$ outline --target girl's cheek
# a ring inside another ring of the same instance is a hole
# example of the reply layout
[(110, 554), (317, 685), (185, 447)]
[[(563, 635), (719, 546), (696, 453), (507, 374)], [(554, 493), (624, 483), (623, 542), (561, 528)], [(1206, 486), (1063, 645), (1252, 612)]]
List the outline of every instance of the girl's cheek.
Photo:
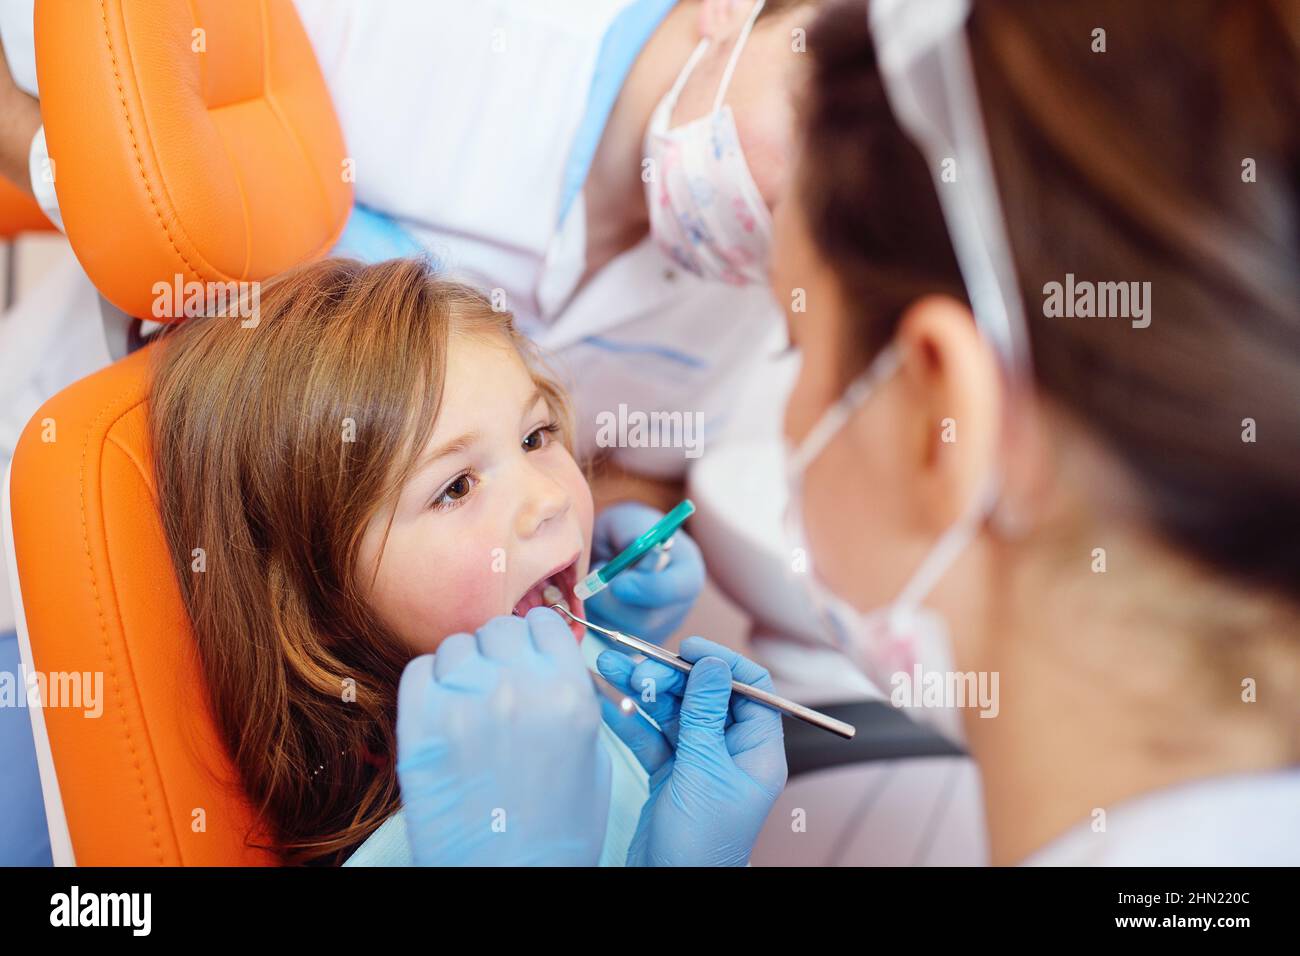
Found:
[(584, 551), (590, 547), (594, 521), (594, 503), (589, 484), (579, 466), (570, 457), (569, 462), (570, 474), (568, 480), (568, 485), (582, 531)]
[(399, 627), (400, 632), (416, 653), (432, 653), (446, 637), (459, 632), (473, 632), (492, 617), (502, 613), (507, 581), (504, 563), (488, 544), (477, 545), (469, 542), (464, 546), (440, 555), (412, 555), (412, 560), (404, 563), (401, 585), (396, 590), (402, 595), (401, 608), (386, 617)]
[(573, 509), (584, 535), (584, 548), (589, 547), (593, 524), (594, 504), (589, 484), (582, 469), (567, 450), (560, 448), (560, 461), (552, 475), (566, 490), (571, 500)]

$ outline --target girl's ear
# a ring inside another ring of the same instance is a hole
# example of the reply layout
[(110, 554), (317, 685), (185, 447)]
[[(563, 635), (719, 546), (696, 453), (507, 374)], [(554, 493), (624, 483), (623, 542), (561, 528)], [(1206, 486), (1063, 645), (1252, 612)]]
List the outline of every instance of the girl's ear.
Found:
[(919, 509), (917, 520), (936, 535), (950, 526), (975, 500), (995, 464), (1001, 430), (1002, 375), (995, 353), (978, 330), (969, 308), (951, 297), (932, 295), (913, 302), (901, 316), (895, 342), (900, 354), (900, 367), (892, 382), (883, 386), (889, 413), (902, 425), (898, 430), (901, 479), (909, 484)]

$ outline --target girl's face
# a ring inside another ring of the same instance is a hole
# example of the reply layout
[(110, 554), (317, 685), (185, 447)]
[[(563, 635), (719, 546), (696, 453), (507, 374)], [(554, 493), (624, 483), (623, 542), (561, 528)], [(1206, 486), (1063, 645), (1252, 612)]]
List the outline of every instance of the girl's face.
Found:
[[(587, 573), (593, 517), (592, 495), (583, 474), (560, 439), (557, 422), (520, 356), (507, 341), (494, 335), (451, 334), (444, 391), (436, 427), (394, 506), (382, 508), (366, 528), (361, 548), (361, 571), (371, 606), (414, 653), (429, 653), (454, 632), (473, 632), (494, 616), (523, 612), (544, 602), (540, 593), (548, 580), (558, 586), (573, 612), (583, 614), (571, 588)], [(393, 520), (385, 543), (384, 534), (390, 514)], [(575, 639), (583, 632), (574, 624)]]

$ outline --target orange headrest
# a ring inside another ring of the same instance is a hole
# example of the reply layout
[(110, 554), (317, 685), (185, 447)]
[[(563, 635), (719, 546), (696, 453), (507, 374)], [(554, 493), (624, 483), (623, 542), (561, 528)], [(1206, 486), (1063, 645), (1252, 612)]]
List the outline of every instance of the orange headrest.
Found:
[(345, 145), (323, 77), (291, 0), (236, 2), (225, 0), (102, 0), (92, 5), (55, 0), (38, 0), (35, 11), (35, 42), (41, 109), (60, 207), (69, 240), (88, 276), (105, 298), (129, 315), (150, 319), (156, 282), (220, 282), (260, 280), (329, 251), (343, 229), (352, 206), (351, 176), (345, 176)]

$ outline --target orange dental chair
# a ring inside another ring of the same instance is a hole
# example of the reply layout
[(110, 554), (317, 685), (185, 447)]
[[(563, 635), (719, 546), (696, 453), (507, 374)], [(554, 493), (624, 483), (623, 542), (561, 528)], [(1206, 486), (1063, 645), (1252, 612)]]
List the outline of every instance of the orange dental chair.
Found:
[(22, 233), (34, 231), (49, 231), (54, 228), (45, 216), (34, 199), (4, 179), (0, 179), (0, 239), (9, 240)]
[[(60, 392), (40, 409), (21, 434), (4, 490), (3, 519), (24, 669), (41, 674), (103, 674), (102, 715), (94, 719), (77, 707), (31, 706), (31, 716), (55, 865), (258, 865), (275, 863), (274, 855), (249, 844), (264, 839), (215, 729), (155, 503), (147, 422), (148, 344), (122, 359)], [(291, 0), (104, 0), (92, 6), (60, 0), (37, 0), (35, 27), (41, 110), (67, 235), (80, 264), (107, 302), (126, 317), (153, 318), (154, 283), (258, 281), (331, 250), (352, 208), (352, 187), (342, 174), (347, 154), (325, 83)]]

